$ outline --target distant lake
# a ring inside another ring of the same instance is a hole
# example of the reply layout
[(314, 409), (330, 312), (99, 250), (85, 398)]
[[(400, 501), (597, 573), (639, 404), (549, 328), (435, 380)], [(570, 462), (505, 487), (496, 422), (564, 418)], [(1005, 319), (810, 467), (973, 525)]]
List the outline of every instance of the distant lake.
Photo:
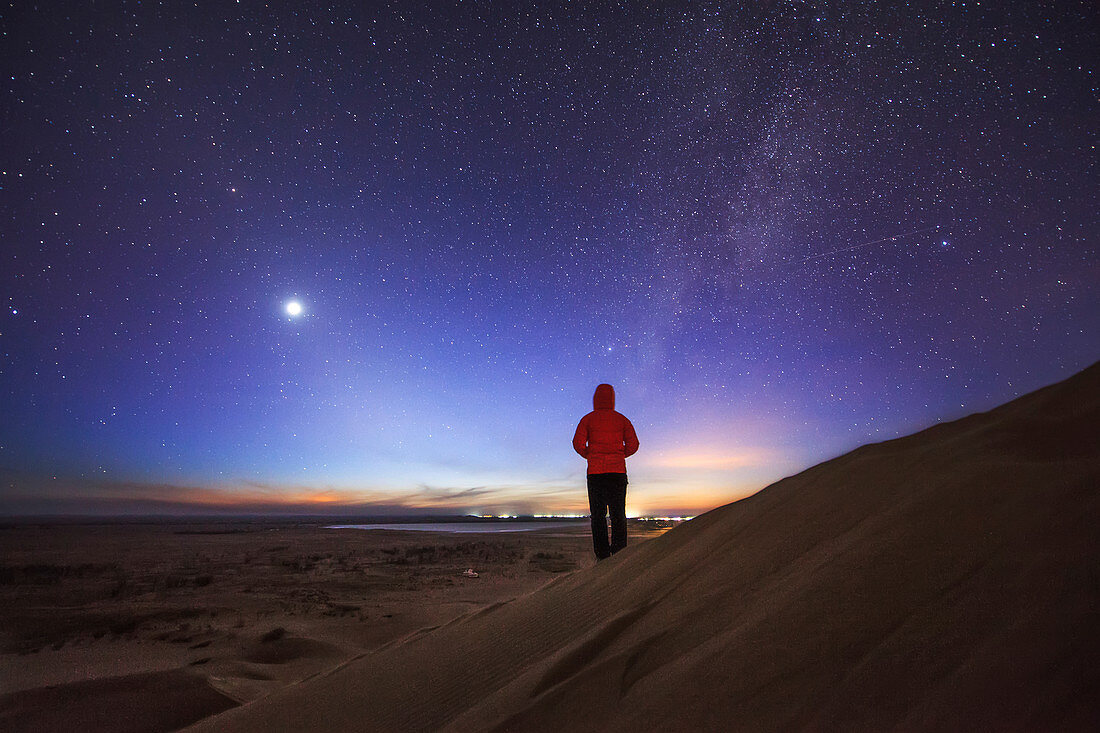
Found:
[(373, 524), (331, 525), (325, 528), (332, 529), (391, 530), (454, 533), (507, 533), (533, 531), (547, 529), (557, 529), (588, 526), (588, 521), (565, 521), (543, 522), (531, 521), (533, 522), (452, 522)]

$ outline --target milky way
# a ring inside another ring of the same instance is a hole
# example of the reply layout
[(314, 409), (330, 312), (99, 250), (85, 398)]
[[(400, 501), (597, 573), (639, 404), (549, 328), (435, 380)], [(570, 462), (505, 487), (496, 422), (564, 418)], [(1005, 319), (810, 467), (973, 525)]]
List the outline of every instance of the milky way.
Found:
[(557, 3), (208, 3), (61, 3), (4, 10), (2, 278), (0, 328), (0, 511), (175, 511), (185, 506), (367, 503), (372, 510), (563, 511), (583, 507), (583, 465), (569, 441), (598, 381), (612, 382), (643, 446), (630, 463), (632, 511), (701, 511), (852, 447), (987, 408), (1085, 367), (1100, 356), (1095, 157), (1097, 15), (1091, 3), (776, 3), (622, 5), (595, 10)]

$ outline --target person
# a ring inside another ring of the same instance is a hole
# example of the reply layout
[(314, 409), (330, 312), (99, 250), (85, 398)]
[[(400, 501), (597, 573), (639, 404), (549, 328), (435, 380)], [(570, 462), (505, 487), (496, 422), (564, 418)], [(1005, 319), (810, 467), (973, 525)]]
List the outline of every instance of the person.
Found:
[[(574, 450), (587, 460), (587, 481), (594, 551), (599, 561), (627, 546), (627, 528), (625, 510), (626, 489), (628, 484), (625, 460), (639, 449), (639, 442), (631, 421), (615, 410), (615, 390), (610, 384), (600, 384), (596, 388), (593, 398), (593, 410), (580, 420), (573, 439)], [(611, 532), (609, 543), (607, 519), (609, 513), (611, 520)]]

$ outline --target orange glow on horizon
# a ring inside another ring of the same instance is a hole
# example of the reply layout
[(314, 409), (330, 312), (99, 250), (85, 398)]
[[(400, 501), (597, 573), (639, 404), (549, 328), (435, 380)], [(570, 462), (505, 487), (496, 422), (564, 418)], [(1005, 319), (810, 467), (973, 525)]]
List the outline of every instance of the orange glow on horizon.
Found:
[[(62, 513), (134, 513), (201, 514), (205, 512), (253, 514), (413, 514), (424, 513), (517, 515), (564, 514), (588, 515), (587, 495), (583, 474), (547, 484), (529, 485), (519, 482), (477, 488), (416, 486), (375, 487), (359, 489), (329, 486), (316, 488), (300, 485), (244, 481), (238, 484), (188, 485), (132, 481), (103, 481), (27, 486), (26, 505), (33, 498), (43, 508), (61, 502), (66, 508)], [(751, 481), (704, 475), (668, 477), (639, 466), (637, 473), (632, 471), (628, 500), (629, 516), (695, 515), (746, 496), (759, 488)]]

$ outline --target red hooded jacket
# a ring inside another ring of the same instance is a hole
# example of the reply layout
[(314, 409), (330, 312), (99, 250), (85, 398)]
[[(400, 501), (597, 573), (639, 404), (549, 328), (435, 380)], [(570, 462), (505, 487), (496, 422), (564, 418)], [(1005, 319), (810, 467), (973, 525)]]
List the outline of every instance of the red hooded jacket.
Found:
[(599, 384), (596, 389), (593, 399), (594, 410), (583, 417), (577, 427), (573, 440), (573, 446), (576, 452), (588, 461), (587, 474), (614, 473), (626, 473), (625, 458), (634, 454), (639, 449), (639, 442), (631, 422), (624, 416), (614, 410), (615, 396), (613, 387), (608, 384)]

